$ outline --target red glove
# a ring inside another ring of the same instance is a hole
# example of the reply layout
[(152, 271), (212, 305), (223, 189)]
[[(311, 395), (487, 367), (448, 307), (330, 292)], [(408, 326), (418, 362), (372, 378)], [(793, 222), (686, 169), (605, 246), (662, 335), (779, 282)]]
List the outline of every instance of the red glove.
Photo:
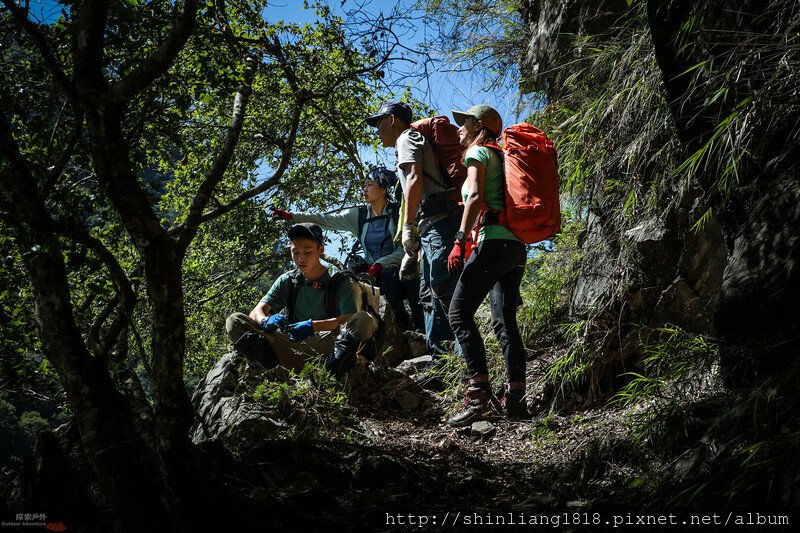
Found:
[(280, 220), (293, 221), (293, 216), (291, 212), (282, 209), (270, 208), (272, 212), (272, 218), (275, 220)]
[(382, 265), (378, 263), (373, 263), (369, 268), (368, 270), (368, 274), (377, 280), (380, 276), (382, 269)]
[(455, 240), (453, 248), (449, 255), (447, 264), (448, 272), (452, 275), (458, 274), (463, 269), (467, 243), (467, 240)]

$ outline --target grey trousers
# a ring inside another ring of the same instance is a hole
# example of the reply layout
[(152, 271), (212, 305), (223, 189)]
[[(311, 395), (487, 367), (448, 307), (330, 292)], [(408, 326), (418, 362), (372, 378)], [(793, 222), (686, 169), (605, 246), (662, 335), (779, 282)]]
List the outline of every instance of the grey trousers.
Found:
[(378, 322), (373, 316), (364, 311), (358, 311), (342, 326), (332, 331), (320, 332), (315, 333), (305, 340), (300, 342), (292, 342), (287, 334), (280, 331), (273, 333), (267, 333), (252, 319), (246, 314), (239, 312), (234, 313), (226, 319), (226, 329), (230, 343), (235, 343), (243, 335), (248, 332), (255, 332), (267, 338), (281, 365), (288, 369), (292, 369), (298, 372), (302, 369), (306, 362), (315, 359), (324, 360), (333, 349), (334, 343), (341, 330), (352, 333), (362, 341), (369, 340), (378, 328)]

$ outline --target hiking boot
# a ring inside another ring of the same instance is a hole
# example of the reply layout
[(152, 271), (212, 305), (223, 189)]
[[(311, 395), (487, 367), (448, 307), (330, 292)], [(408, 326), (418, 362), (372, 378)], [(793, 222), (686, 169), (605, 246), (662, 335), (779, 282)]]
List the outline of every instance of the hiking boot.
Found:
[(467, 391), (462, 411), (448, 420), (448, 425), (452, 427), (463, 427), (468, 426), (477, 421), (484, 420), (490, 411), (491, 395), (491, 391), (487, 388), (469, 387)]
[(505, 392), (500, 402), (502, 407), (502, 411), (505, 416), (509, 418), (529, 419), (530, 417), (524, 397), (524, 395), (514, 391), (505, 391)]
[(358, 352), (359, 356), (360, 355), (369, 361), (374, 361), (377, 356), (379, 352), (378, 344), (374, 337), (362, 342)]
[(332, 350), (326, 359), (325, 368), (339, 380), (355, 365), (356, 357), (361, 341), (352, 333), (343, 330), (336, 339)]

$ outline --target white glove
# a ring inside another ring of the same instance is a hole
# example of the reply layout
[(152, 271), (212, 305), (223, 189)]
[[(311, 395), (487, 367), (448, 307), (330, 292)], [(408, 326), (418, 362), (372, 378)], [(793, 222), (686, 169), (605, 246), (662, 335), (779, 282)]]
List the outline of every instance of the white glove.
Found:
[(399, 272), (399, 276), (401, 280), (413, 279), (418, 277), (418, 253), (416, 252), (412, 254), (406, 253), (403, 257)]
[(416, 255), (420, 247), (420, 238), (417, 226), (413, 224), (404, 224), (402, 231), (402, 244), (407, 256), (408, 255)]

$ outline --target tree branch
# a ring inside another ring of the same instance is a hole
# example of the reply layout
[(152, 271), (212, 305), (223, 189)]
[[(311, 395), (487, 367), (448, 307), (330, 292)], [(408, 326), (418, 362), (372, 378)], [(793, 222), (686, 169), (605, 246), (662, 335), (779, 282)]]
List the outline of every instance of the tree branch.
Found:
[(39, 27), (28, 18), (26, 10), (19, 7), (14, 0), (2, 0), (4, 5), (12, 14), (18, 27), (25, 31), (31, 38), (35, 46), (41, 54), (45, 64), (53, 77), (63, 90), (72, 104), (74, 109), (78, 108), (78, 101), (77, 92), (72, 82), (65, 73), (64, 68), (56, 58), (47, 43), (44, 34), (40, 31)]
[[(91, 250), (101, 261), (105, 265), (116, 288), (116, 293), (99, 314), (90, 328), (89, 337), (89, 343), (95, 355), (104, 357), (108, 355), (121, 331), (128, 322), (136, 304), (137, 298), (132, 284), (127, 274), (115, 257), (101, 241), (89, 234), (85, 227), (73, 219), (58, 221), (55, 225), (59, 233), (72, 240), (81, 243)], [(115, 318), (105, 336), (101, 340), (100, 336), (102, 325), (117, 310)], [(122, 303), (122, 307), (117, 311), (118, 303)], [(141, 275), (141, 267), (138, 275)]]
[(357, 147), (352, 135), (341, 123), (338, 119), (326, 111), (314, 101), (309, 104), (333, 125), (334, 128), (344, 141), (352, 140), (352, 143), (339, 143), (334, 140), (332, 144), (346, 154), (363, 179), (365, 177), (363, 173), (363, 165), (357, 150)]
[(245, 113), (252, 90), (252, 83), (255, 76), (255, 60), (248, 56), (245, 60), (244, 80), (238, 89), (234, 101), (231, 123), (222, 148), (205, 179), (198, 189), (185, 222), (179, 231), (178, 241), (178, 249), (181, 254), (186, 250), (194, 237), (202, 220), (203, 211), (207, 205), (217, 185), (223, 178), (232, 158), (239, 140), (244, 123)]
[(119, 103), (126, 103), (134, 96), (149, 86), (157, 78), (166, 72), (194, 30), (196, 22), (197, 0), (183, 0), (181, 13), (167, 38), (158, 48), (143, 64), (115, 83), (110, 86), (111, 99)]
[(280, 180), (287, 169), (290, 161), (299, 126), (302, 109), (304, 106), (304, 101), (298, 101), (292, 119), (291, 127), (289, 135), (284, 145), (280, 162), (277, 168), (271, 177), (263, 182), (259, 185), (244, 192), (239, 195), (230, 202), (226, 203), (215, 209), (202, 215), (201, 219), (201, 223), (217, 218), (222, 215), (227, 213), (243, 202), (260, 194), (276, 184)]
[(75, 25), (73, 31), (73, 43), (75, 62), (74, 80), (78, 96), (88, 105), (96, 105), (96, 95), (104, 93), (107, 89), (107, 82), (103, 74), (104, 39), (109, 6), (109, 0), (88, 0), (75, 7)]
[(59, 233), (89, 248), (107, 268), (119, 294), (121, 301), (125, 307), (131, 309), (135, 305), (136, 297), (129, 277), (116, 258), (100, 240), (89, 234), (85, 227), (73, 219), (63, 220), (59, 219), (55, 225)]
[[(116, 293), (106, 304), (95, 319), (89, 330), (88, 339), (88, 343), (95, 355), (99, 357), (103, 357), (107, 355), (107, 351), (100, 340), (100, 335), (103, 324), (108, 318), (117, 309), (119, 302), (119, 293)], [(119, 312), (111, 328), (114, 329), (119, 321)]]
[(46, 197), (55, 186), (63, 173), (72, 156), (83, 131), (84, 116), (82, 112), (79, 108), (73, 108), (77, 114), (75, 118), (75, 126), (67, 145), (62, 152), (59, 158), (53, 166), (42, 187), (41, 193)]

